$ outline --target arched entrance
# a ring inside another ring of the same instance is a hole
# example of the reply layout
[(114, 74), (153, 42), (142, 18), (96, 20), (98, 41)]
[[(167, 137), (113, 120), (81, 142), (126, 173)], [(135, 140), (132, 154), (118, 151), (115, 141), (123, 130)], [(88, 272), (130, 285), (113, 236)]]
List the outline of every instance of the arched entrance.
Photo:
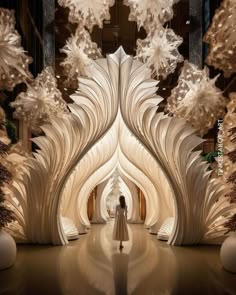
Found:
[[(215, 202), (222, 194), (223, 188), (216, 184), (208, 181), (207, 164), (203, 163), (199, 151), (193, 152), (194, 148), (203, 141), (194, 134), (194, 130), (181, 119), (168, 117), (162, 113), (157, 113), (157, 105), (162, 99), (155, 94), (157, 81), (150, 79), (150, 72), (147, 67), (129, 56), (120, 48), (116, 53), (110, 55), (105, 59), (98, 60), (86, 69), (88, 78), (80, 78), (80, 84), (79, 91), (71, 98), (75, 101), (70, 107), (70, 113), (62, 118), (58, 118), (52, 121), (52, 125), (43, 126), (45, 137), (34, 138), (34, 142), (41, 148), (30, 162), (27, 173), (18, 181), (14, 182), (14, 198), (18, 201), (12, 200), (12, 204), (15, 208), (22, 238), (31, 242), (61, 244), (66, 244), (68, 240), (61, 219), (61, 209), (68, 213), (66, 216), (73, 220), (79, 216), (75, 223), (77, 228), (90, 225), (87, 215), (87, 205), (88, 197), (92, 189), (111, 175), (118, 165), (124, 175), (131, 179), (135, 184), (141, 188), (146, 198), (146, 222), (156, 232), (169, 212), (172, 208), (170, 203), (174, 201), (174, 227), (168, 242), (173, 245), (193, 244), (217, 239), (222, 237), (214, 223), (220, 213), (224, 214), (233, 208), (224, 206), (225, 211), (218, 207), (214, 207)], [(155, 175), (147, 161), (148, 157), (153, 160), (160, 174)], [(124, 134), (132, 134), (127, 139)], [(18, 236), (19, 229), (14, 232)], [(147, 157), (140, 157), (146, 153)], [(212, 206), (205, 206), (206, 202)], [(77, 204), (73, 208), (71, 204)], [(213, 206), (215, 211), (211, 213)]]

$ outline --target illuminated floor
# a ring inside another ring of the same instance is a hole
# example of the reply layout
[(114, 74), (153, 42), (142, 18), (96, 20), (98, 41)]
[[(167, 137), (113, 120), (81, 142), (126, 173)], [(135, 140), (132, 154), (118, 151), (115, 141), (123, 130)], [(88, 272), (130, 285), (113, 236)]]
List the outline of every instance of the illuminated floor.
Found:
[(212, 295), (223, 294), (236, 294), (236, 275), (225, 272), (222, 268), (219, 259), (219, 247), (170, 247), (166, 243), (157, 241), (155, 236), (150, 235), (142, 225), (129, 225), (131, 240), (125, 244), (124, 253), (119, 253), (118, 244), (111, 240), (113, 223), (105, 225), (93, 225), (88, 235), (82, 235), (79, 240), (72, 242), (67, 247), (31, 246), (19, 246), (17, 261), (14, 267), (8, 270), (0, 272), (0, 294), (44, 295), (48, 294), (52, 295), (69, 294), (84, 295), (117, 294), (122, 295), (129, 294), (152, 295), (156, 294), (161, 295), (175, 294), (186, 295), (199, 295), (208, 294)]

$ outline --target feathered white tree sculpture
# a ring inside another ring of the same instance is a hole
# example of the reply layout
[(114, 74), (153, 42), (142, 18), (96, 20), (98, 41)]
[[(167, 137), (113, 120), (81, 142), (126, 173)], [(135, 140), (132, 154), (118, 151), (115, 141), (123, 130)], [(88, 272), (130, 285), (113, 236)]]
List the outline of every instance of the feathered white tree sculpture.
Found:
[(114, 5), (115, 0), (58, 0), (59, 5), (69, 8), (69, 20), (73, 23), (77, 23), (81, 26), (87, 27), (90, 30), (92, 30), (93, 26), (98, 25), (101, 29), (103, 25), (103, 20), (108, 20), (110, 19), (109, 8)]
[(26, 55), (24, 50), (21, 46), (21, 37), (15, 29), (15, 24), (14, 11), (6, 9), (0, 8), (0, 89), (6, 89), (12, 91), (15, 85), (25, 81), (32, 77), (28, 69), (28, 65), (32, 62), (32, 58)]
[(142, 62), (147, 64), (149, 68), (151, 68), (153, 72), (157, 77), (160, 76), (165, 79), (169, 74), (174, 72), (178, 63), (183, 61), (183, 56), (178, 53), (178, 46), (184, 41), (181, 37), (176, 35), (172, 29), (166, 29), (162, 27), (152, 32), (150, 32), (144, 40), (138, 39), (137, 42), (137, 49), (136, 58)]
[(168, 99), (167, 110), (172, 113), (176, 117), (183, 118), (198, 131), (200, 135), (204, 135), (209, 129), (213, 127), (217, 119), (224, 117), (224, 110), (226, 103), (226, 101), (221, 92), (215, 85), (216, 77), (214, 79), (210, 79), (209, 75), (209, 71), (206, 66), (203, 70), (200, 70), (194, 65), (186, 61), (185, 62), (180, 75), (177, 86), (172, 90), (171, 95)]
[(67, 77), (66, 84), (74, 88), (78, 88), (78, 76), (85, 76), (85, 67), (91, 64), (92, 60), (98, 59), (98, 58), (102, 57), (101, 50), (98, 48), (96, 43), (92, 42), (90, 35), (86, 29), (77, 29), (76, 33), (69, 38), (66, 42), (66, 44), (61, 50), (62, 53), (66, 54), (66, 59), (60, 64), (64, 67), (64, 71)]
[(20, 119), (24, 120), (33, 131), (37, 132), (41, 131), (39, 127), (46, 123), (50, 123), (51, 119), (57, 117), (61, 117), (68, 112), (67, 107), (65, 102), (62, 98), (62, 94), (57, 88), (57, 83), (55, 78), (54, 73), (51, 67), (46, 67), (37, 77), (31, 84), (27, 84), (27, 92), (21, 92), (17, 97), (15, 101), (11, 103), (11, 106), (15, 108), (15, 115)]

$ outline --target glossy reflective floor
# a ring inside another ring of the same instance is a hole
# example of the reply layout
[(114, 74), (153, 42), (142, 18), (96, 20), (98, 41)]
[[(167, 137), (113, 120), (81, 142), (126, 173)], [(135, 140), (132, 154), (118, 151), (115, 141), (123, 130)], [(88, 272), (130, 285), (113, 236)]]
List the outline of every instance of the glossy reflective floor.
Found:
[(225, 272), (222, 268), (219, 258), (219, 247), (210, 246), (188, 247), (170, 247), (164, 242), (160, 242), (141, 225), (129, 225), (130, 241), (125, 243), (125, 249), (120, 254), (117, 243), (111, 240), (112, 235), (113, 221), (106, 225), (94, 225), (88, 234), (81, 236), (79, 240), (72, 242), (67, 246), (63, 247), (39, 246), (18, 246), (18, 256), (15, 266), (8, 270), (0, 272), (0, 294), (17, 294), (47, 295), (73, 294), (86, 295), (115, 294), (124, 295), (128, 294), (147, 295), (157, 295), (180, 294), (198, 295), (209, 294), (213, 295), (222, 294), (236, 294), (236, 275)]

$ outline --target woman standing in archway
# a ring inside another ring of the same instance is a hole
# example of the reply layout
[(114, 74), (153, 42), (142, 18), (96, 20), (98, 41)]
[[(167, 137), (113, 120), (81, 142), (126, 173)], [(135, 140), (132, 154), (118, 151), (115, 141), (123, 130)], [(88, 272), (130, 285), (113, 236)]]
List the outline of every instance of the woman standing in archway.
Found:
[(125, 200), (125, 198), (122, 194), (119, 198), (119, 200), (120, 204), (116, 206), (115, 222), (113, 234), (113, 240), (117, 240), (120, 241), (120, 249), (122, 249), (124, 247), (122, 243), (124, 241), (128, 241), (129, 239), (127, 223), (127, 208)]

